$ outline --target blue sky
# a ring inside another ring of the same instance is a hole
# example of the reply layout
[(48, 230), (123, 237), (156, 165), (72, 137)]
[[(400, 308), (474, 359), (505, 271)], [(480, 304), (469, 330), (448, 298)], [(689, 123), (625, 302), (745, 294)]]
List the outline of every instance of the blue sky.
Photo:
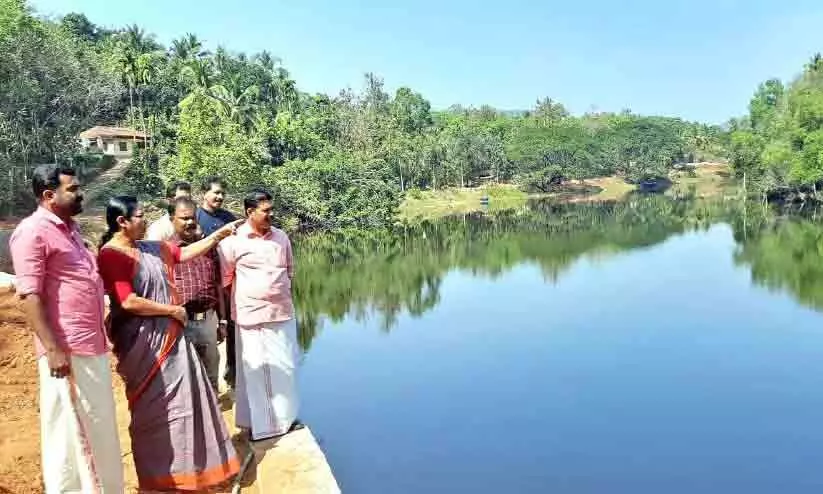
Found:
[(113, 27), (137, 23), (165, 43), (189, 31), (198, 35), (212, 49), (220, 44), (233, 51), (257, 52), (266, 49), (282, 59), (302, 90), (335, 93), (343, 87), (361, 88), (363, 72), (372, 71), (384, 78), (389, 91), (407, 85), (427, 97), (437, 109), (456, 103), (479, 106), (484, 103), (503, 109), (529, 109), (538, 97), (550, 96), (578, 114), (592, 109), (615, 112), (627, 107), (638, 113), (673, 115), (717, 124), (744, 112), (749, 98), (759, 82), (771, 77), (791, 79), (814, 52), (823, 50), (823, 2), (816, 0), (594, 0), (481, 2), (465, 0), (420, 0), (394, 5), (387, 1), (297, 0), (143, 0), (127, 5), (105, 0), (31, 0), (31, 4), (42, 14), (59, 15), (73, 11), (83, 12), (95, 23)]

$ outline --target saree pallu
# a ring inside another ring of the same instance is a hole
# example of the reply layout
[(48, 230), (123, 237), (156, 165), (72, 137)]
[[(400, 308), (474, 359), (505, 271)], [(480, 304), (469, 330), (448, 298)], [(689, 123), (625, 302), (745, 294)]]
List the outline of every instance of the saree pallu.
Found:
[[(118, 361), (117, 370), (124, 380), (131, 414), (130, 434), (135, 465), (140, 488), (148, 490), (179, 490), (196, 491), (226, 481), (239, 471), (239, 463), (215, 396), (204, 369), (191, 343), (184, 338), (182, 324), (171, 318), (136, 316), (113, 305), (110, 326), (111, 338)], [(169, 248), (161, 242), (139, 242), (135, 262), (133, 288), (136, 295), (162, 304), (174, 304), (178, 297), (172, 283), (173, 259)]]

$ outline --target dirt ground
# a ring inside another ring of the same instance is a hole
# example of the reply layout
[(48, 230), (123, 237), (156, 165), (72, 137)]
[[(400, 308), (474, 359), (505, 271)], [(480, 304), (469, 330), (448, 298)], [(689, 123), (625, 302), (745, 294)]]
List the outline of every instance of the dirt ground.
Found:
[(23, 316), (17, 306), (16, 298), (11, 292), (0, 293), (0, 418), (0, 493), (28, 494), (42, 492), (42, 477), (40, 469), (40, 453), (37, 374), (32, 339), (23, 322)]
[[(40, 465), (40, 430), (38, 400), (38, 380), (32, 335), (25, 324), (17, 299), (12, 292), (0, 292), (0, 494), (29, 494), (42, 493), (42, 475)], [(114, 374), (114, 393), (117, 409), (117, 417), (122, 450), (127, 492), (137, 492), (137, 481), (131, 457), (128, 431), (129, 417), (123, 385), (119, 377)], [(235, 442), (241, 456), (246, 450), (238, 438)], [(230, 409), (223, 414), (230, 426), (233, 420)], [(211, 492), (231, 492), (228, 484)]]

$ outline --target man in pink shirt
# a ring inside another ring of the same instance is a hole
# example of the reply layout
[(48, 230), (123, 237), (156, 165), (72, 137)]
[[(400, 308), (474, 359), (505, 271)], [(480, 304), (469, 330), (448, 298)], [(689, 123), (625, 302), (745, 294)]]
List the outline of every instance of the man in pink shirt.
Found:
[(236, 325), (236, 425), (240, 428), (249, 429), (251, 440), (261, 440), (282, 435), (297, 427), (298, 398), (296, 390), (295, 373), (300, 352), (297, 340), (297, 330), (291, 292), (291, 280), (294, 274), (291, 244), (287, 235), (272, 225), (274, 207), (271, 194), (264, 190), (254, 190), (244, 200), (247, 222), (238, 228), (235, 236), (227, 238), (218, 247), (226, 286), (233, 284), (233, 308)]
[(117, 431), (108, 346), (103, 328), (104, 322), (103, 287), (94, 254), (88, 250), (72, 217), (82, 212), (83, 196), (73, 170), (55, 165), (41, 165), (33, 173), (33, 191), (39, 203), (38, 209), (19, 224), (10, 239), (10, 247), (16, 278), (16, 289), (23, 302), (28, 321), (35, 334), (40, 386), (42, 468), (46, 493), (89, 492), (122, 493), (124, 488), (120, 445)]

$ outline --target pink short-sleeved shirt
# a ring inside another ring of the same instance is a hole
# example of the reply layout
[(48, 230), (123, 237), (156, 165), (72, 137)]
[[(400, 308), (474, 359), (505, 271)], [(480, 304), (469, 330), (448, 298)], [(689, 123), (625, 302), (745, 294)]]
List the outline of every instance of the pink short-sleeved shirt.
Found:
[[(63, 349), (74, 355), (87, 356), (101, 355), (109, 351), (104, 331), (104, 290), (94, 254), (86, 246), (75, 223), (68, 224), (42, 206), (19, 224), (10, 238), (10, 250), (15, 271), (16, 289), (21, 296), (36, 294), (40, 296), (45, 309), (46, 318), (57, 344)], [(38, 357), (46, 353), (38, 337), (34, 337)]]
[(220, 243), (218, 248), (226, 286), (233, 283), (233, 316), (236, 323), (241, 326), (251, 326), (274, 322), (281, 322), (293, 318), (294, 314), (291, 290), (291, 279), (293, 275), (293, 261), (292, 250), (289, 238), (282, 230), (273, 228), (264, 236), (257, 235), (247, 222), (237, 229), (236, 235), (227, 238)]

